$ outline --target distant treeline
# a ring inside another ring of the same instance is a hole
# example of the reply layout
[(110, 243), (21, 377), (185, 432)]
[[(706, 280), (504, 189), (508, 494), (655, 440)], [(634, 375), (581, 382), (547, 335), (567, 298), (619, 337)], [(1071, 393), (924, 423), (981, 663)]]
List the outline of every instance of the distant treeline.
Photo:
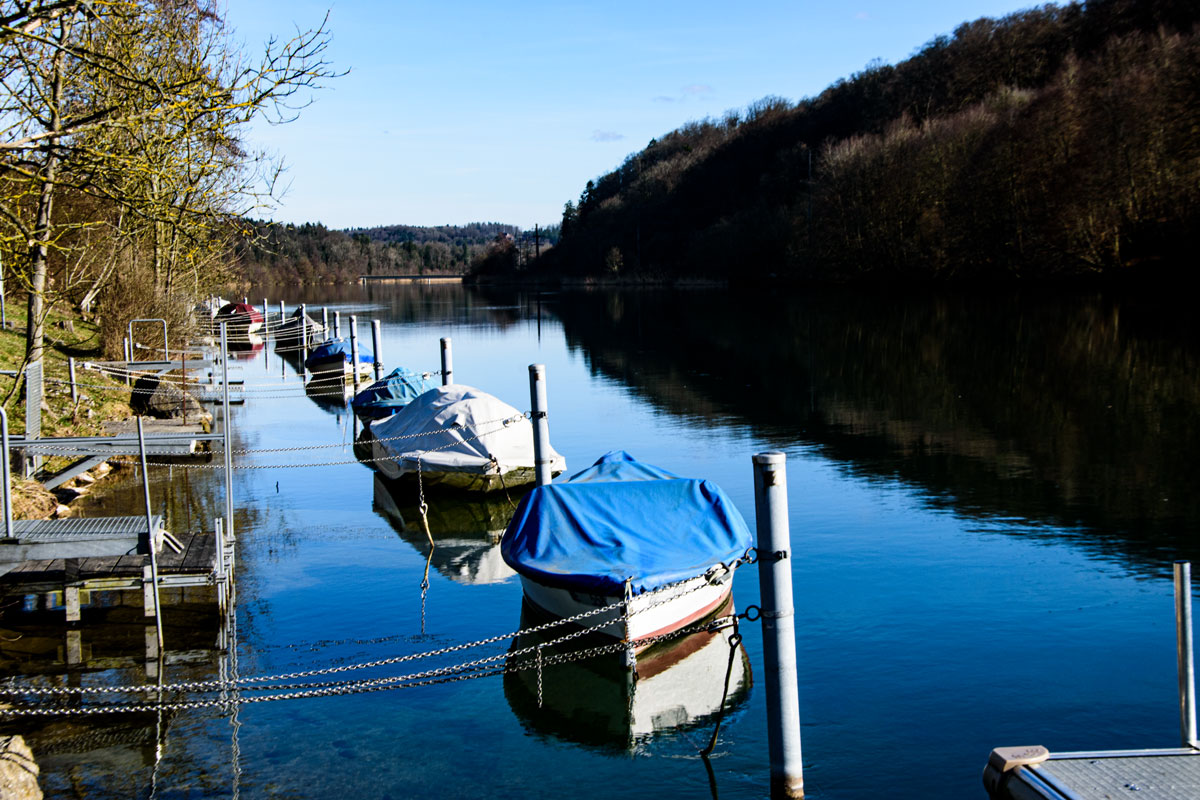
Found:
[[(333, 231), (316, 222), (298, 225), (248, 221), (234, 250), (242, 277), (251, 282), (339, 283), (355, 280), (361, 275), (390, 274), (463, 274), (500, 241), (517, 252), (524, 246), (533, 251), (533, 232), (500, 223), (472, 223), (461, 226), (424, 227), (401, 225)], [(549, 232), (539, 231), (542, 247), (557, 237), (558, 225)]]
[(876, 64), (800, 103), (766, 97), (743, 111), (687, 124), (627, 158), (619, 168), (588, 183), (579, 200), (564, 207), (561, 242), (532, 266), (538, 272), (573, 275), (759, 277), (823, 280), (1074, 278), (1085, 275), (1153, 275), (1193, 257), (1200, 211), (1200, 37), (1194, 30), (1200, 5), (1190, 0), (1093, 0), (1063, 6), (1047, 5), (998, 19), (979, 19), (928, 43), (911, 58), (894, 66)]

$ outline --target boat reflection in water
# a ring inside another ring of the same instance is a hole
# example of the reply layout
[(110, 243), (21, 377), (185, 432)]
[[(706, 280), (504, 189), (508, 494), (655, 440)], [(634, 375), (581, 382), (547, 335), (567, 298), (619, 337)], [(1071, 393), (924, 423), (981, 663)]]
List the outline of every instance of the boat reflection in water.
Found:
[(319, 372), (313, 374), (305, 385), (305, 393), (316, 405), (324, 410), (340, 415), (348, 409), (348, 403), (352, 395), (352, 387), (349, 387), (341, 374), (336, 372)]
[[(638, 655), (636, 681), (623, 665), (624, 653), (613, 652), (551, 664), (555, 657), (582, 653), (592, 648), (613, 644), (610, 637), (588, 635), (541, 648), (542, 666), (540, 679), (536, 652), (521, 652), (579, 629), (561, 626), (544, 631), (524, 632), (513, 641), (503, 687), (512, 712), (533, 732), (589, 747), (626, 752), (642, 752), (655, 738), (715, 724), (722, 706), (727, 670), (730, 681), (724, 707), (727, 715), (745, 705), (753, 681), (745, 648), (737, 642), (730, 669), (732, 628), (688, 634), (652, 646)], [(522, 630), (546, 623), (549, 618), (524, 600), (521, 615)], [(713, 616), (733, 614), (731, 598)]]
[[(513, 505), (520, 497), (490, 496), (482, 500), (478, 495), (448, 495), (444, 493), (429, 499), (427, 515), (430, 534), (434, 541), (431, 564), (438, 572), (457, 583), (468, 584), (495, 583), (512, 579), (516, 573), (501, 559), (499, 543), (513, 512)], [(430, 544), (420, 517), (416, 487), (410, 483), (395, 483), (377, 474), (374, 478), (374, 509), (390, 523), (404, 541), (426, 557), (430, 554)]]
[(248, 333), (228, 340), (227, 345), (231, 358), (238, 360), (250, 360), (256, 357), (265, 345), (265, 340), (257, 333)]

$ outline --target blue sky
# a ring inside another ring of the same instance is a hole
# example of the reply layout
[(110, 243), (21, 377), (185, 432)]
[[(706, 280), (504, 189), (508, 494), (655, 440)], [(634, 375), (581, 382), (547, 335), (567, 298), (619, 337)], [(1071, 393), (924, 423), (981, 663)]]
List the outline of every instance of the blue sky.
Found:
[(381, 2), (353, 0), (332, 4), (293, 0), (230, 0), (225, 20), (251, 53), (272, 35), (282, 38), (318, 24), (328, 10), (333, 39), (327, 55), (335, 68), (350, 71), (317, 93), (298, 121), (282, 126), (255, 125), (248, 142), (279, 155), (289, 165), (287, 194), (269, 217), (286, 222), (318, 221), (335, 228), (395, 224), (438, 225), (490, 220), (528, 227), (558, 221), (564, 202), (577, 198), (586, 181), (611, 170), (653, 138), (694, 120), (741, 108), (769, 94), (795, 100), (810, 96), (878, 59), (890, 64), (904, 59), (938, 34), (950, 34), (959, 23), (983, 16), (998, 17), (1032, 5), (1010, 0), (795, 2), (630, 2), (620, 0), (598, 3)]

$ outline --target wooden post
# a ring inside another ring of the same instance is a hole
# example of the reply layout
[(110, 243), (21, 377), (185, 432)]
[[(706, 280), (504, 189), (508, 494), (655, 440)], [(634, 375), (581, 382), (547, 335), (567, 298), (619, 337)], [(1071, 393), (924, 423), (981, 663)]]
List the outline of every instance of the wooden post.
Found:
[(82, 638), (80, 629), (66, 631), (66, 660), (67, 664), (73, 666), (83, 663), (82, 650)]
[(441, 351), (441, 360), (442, 386), (450, 385), (453, 381), (451, 337), (444, 337), (440, 339)]
[(79, 621), (81, 617), (80, 606), (80, 590), (78, 586), (66, 585), (64, 588), (64, 601), (66, 617), (67, 622)]
[(791, 549), (786, 487), (786, 455), (781, 452), (764, 452), (753, 456), (756, 500), (757, 549), (763, 626), (764, 670), (770, 764), (770, 793), (772, 798), (804, 798), (791, 567)]
[(372, 322), (372, 332), (374, 363), (374, 374), (377, 381), (381, 379), (384, 367), (381, 352), (381, 321), (375, 318)]
[(545, 365), (533, 364), (528, 367), (529, 371), (531, 406), (531, 416), (534, 433), (533, 443), (536, 484), (539, 487), (547, 485), (552, 481), (551, 464), (547, 414), (547, 398), (545, 374)]

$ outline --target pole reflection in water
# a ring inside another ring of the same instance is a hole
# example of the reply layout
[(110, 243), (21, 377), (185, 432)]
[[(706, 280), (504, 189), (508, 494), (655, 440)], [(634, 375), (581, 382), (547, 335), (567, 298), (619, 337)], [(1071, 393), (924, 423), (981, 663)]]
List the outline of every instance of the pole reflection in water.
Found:
[[(637, 679), (632, 681), (620, 651), (565, 661), (598, 646), (612, 643), (612, 638), (591, 634), (555, 645), (548, 643), (568, 633), (561, 626), (542, 631), (524, 632), (513, 641), (503, 691), (512, 711), (529, 731), (568, 742), (608, 750), (639, 754), (646, 752), (655, 738), (707, 728), (718, 721), (729, 675), (728, 695), (724, 706), (726, 716), (746, 705), (753, 679), (748, 657), (740, 641), (732, 642), (737, 651), (731, 666), (730, 651), (734, 628), (694, 633), (655, 645), (637, 656)], [(522, 601), (521, 629), (531, 628), (546, 622), (546, 616)], [(730, 599), (714, 616), (732, 614)], [(535, 646), (536, 652), (520, 652)]]

